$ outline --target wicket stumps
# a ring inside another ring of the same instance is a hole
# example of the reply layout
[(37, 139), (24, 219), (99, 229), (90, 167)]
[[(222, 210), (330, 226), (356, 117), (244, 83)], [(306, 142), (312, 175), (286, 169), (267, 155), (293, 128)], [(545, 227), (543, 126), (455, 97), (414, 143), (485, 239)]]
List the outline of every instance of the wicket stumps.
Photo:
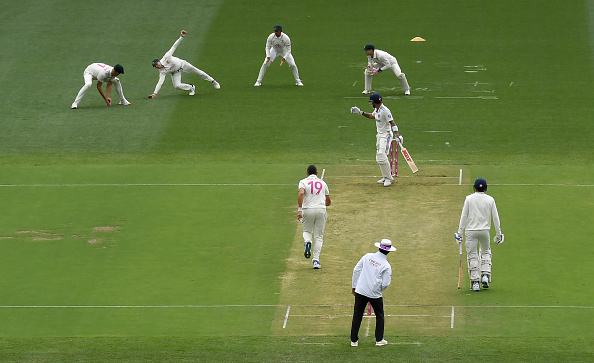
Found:
[(393, 177), (397, 177), (398, 175), (398, 143), (396, 140), (392, 140), (392, 143), (390, 149), (390, 164), (391, 172)]

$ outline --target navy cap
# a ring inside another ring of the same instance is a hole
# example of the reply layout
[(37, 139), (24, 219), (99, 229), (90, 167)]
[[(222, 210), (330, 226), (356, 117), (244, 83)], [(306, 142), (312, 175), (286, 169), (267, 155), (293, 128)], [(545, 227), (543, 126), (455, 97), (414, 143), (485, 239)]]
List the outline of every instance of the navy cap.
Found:
[(157, 62), (158, 62), (161, 60), (156, 58), (152, 61), (152, 66), (155, 67), (156, 67)]
[(382, 98), (380, 94), (378, 93), (374, 93), (370, 95), (370, 97), (369, 101), (377, 104), (382, 103)]
[(375, 48), (373, 44), (366, 44), (363, 49), (364, 50), (374, 50)]
[(282, 26), (280, 24), (276, 24), (278, 25), (275, 25), (273, 29), (274, 29), (275, 33), (277, 31), (282, 31)]
[(474, 183), (474, 187), (480, 192), (483, 192), (487, 190), (487, 183), (485, 179), (483, 178), (477, 178)]
[(114, 70), (120, 74), (124, 74), (124, 69), (122, 65), (118, 64), (117, 63), (114, 67)]

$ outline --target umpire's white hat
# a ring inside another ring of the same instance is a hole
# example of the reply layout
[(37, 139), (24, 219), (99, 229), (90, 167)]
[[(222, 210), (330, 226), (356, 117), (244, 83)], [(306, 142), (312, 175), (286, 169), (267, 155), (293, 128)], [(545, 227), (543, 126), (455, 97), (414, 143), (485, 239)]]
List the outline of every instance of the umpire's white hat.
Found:
[(376, 241), (375, 246), (382, 250), (390, 252), (396, 251), (397, 250), (396, 248), (392, 246), (392, 241), (388, 239), (382, 239), (381, 242), (377, 242)]

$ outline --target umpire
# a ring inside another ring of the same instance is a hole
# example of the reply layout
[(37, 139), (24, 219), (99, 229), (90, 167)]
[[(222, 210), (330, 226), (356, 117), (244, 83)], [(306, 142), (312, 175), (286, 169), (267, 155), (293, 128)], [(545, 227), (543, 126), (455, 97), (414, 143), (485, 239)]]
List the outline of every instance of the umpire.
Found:
[(387, 341), (383, 339), (385, 322), (382, 293), (390, 284), (392, 272), (390, 263), (387, 260), (388, 253), (396, 250), (390, 239), (382, 239), (381, 242), (376, 242), (375, 246), (379, 248), (378, 252), (365, 254), (356, 265), (353, 271), (352, 282), (352, 293), (355, 297), (355, 300), (350, 339), (351, 339), (351, 346), (358, 346), (358, 334), (365, 308), (369, 301), (374, 310), (376, 318), (376, 325), (375, 332), (376, 346), (388, 345)]

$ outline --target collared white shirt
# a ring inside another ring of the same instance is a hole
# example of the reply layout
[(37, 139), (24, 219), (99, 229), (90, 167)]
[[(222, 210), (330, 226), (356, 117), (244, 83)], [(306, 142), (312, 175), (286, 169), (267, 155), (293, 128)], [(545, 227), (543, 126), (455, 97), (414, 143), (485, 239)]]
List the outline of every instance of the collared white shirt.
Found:
[(387, 69), (397, 62), (396, 58), (390, 54), (384, 51), (375, 48), (373, 57), (368, 55), (368, 64), (372, 66), (381, 65), (382, 71)]
[(352, 282), (352, 287), (355, 288), (355, 292), (370, 298), (378, 298), (382, 297), (382, 292), (390, 285), (392, 272), (391, 266), (387, 260), (387, 256), (379, 251), (375, 253), (368, 253), (362, 257), (356, 265), (353, 271)]
[(103, 63), (93, 63), (87, 67), (85, 71), (86, 71), (92, 75), (94, 80), (95, 79), (99, 81), (103, 83), (109, 81), (113, 81), (116, 77), (111, 74), (113, 67)]
[(305, 191), (302, 207), (303, 209), (312, 208), (326, 208), (326, 196), (330, 194), (327, 184), (323, 180), (319, 178), (314, 174), (310, 174), (307, 178), (303, 179), (299, 182), (298, 190), (304, 189)]
[(160, 61), (163, 66), (159, 71), (164, 74), (173, 73), (181, 69), (182, 65), (182, 59), (173, 56), (174, 51), (184, 38), (180, 36), (180, 37), (173, 45), (169, 51), (164, 54)]
[(278, 57), (284, 58), (291, 53), (291, 42), (289, 36), (282, 32), (279, 38), (274, 33), (270, 34), (267, 39), (266, 46), (266, 57), (270, 57), (270, 50), (274, 49)]
[(377, 133), (380, 134), (388, 134), (386, 133), (392, 134), (392, 130), (390, 122), (393, 118), (390, 110), (383, 104), (377, 109), (374, 108), (372, 114), (375, 118), (376, 122)]
[(491, 218), (494, 224), (497, 235), (501, 235), (501, 230), (499, 216), (494, 198), (482, 192), (476, 192), (467, 196), (464, 203), (459, 225), (458, 233), (462, 234), (463, 230), (490, 230), (491, 226)]

